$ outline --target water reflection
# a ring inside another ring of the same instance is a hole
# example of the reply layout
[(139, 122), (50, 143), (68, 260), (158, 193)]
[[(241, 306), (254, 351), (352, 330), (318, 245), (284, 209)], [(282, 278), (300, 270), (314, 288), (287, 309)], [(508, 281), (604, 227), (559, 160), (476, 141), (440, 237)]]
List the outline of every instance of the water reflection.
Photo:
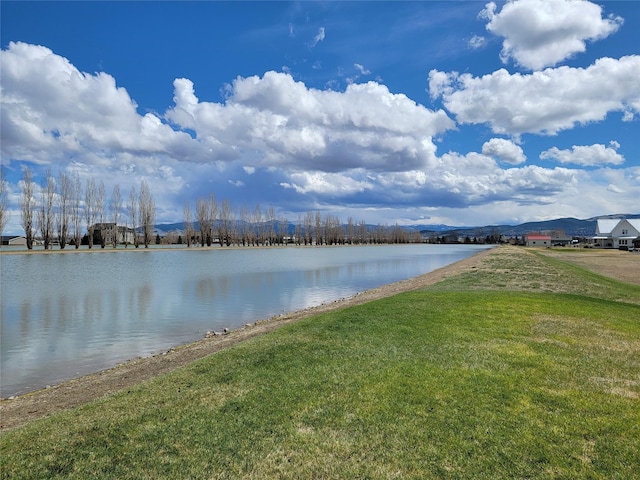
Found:
[(4, 255), (0, 256), (1, 292), (1, 376), (0, 395), (7, 396), (43, 387), (72, 377), (106, 368), (137, 356), (144, 356), (201, 338), (206, 331), (238, 327), (246, 323), (353, 295), (357, 292), (421, 274), (473, 254), (478, 247), (409, 245), (405, 246), (259, 249), (249, 250), (128, 251), (119, 253), (89, 253), (53, 255)]

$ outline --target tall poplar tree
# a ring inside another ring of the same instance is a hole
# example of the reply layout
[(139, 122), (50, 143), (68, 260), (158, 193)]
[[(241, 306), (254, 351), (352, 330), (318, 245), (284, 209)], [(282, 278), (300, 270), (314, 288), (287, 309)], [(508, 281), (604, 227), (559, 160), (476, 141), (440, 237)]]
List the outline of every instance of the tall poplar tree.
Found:
[(71, 207), (71, 223), (73, 227), (73, 240), (75, 249), (79, 249), (82, 237), (82, 196), (83, 198), (82, 184), (79, 176), (76, 174), (73, 180)]
[(94, 232), (96, 216), (97, 191), (95, 181), (92, 177), (86, 180), (85, 197), (85, 213), (88, 241), (89, 249), (93, 248)]
[[(127, 203), (127, 209), (132, 230), (133, 234), (133, 243), (136, 249), (139, 245), (137, 231), (137, 223), (138, 219), (137, 214), (138, 210), (138, 202), (136, 188), (133, 184), (130, 190), (128, 205)], [(125, 247), (126, 249), (126, 242)]]
[(26, 167), (23, 173), (22, 183), (21, 204), (21, 218), (22, 224), (25, 234), (27, 249), (31, 250), (33, 248), (34, 234), (34, 211), (36, 206), (36, 202), (34, 196), (34, 185), (32, 173), (29, 167)]
[(57, 226), (58, 242), (59, 240), (60, 249), (64, 249), (67, 244), (69, 236), (70, 224), (72, 216), (73, 190), (73, 181), (66, 173), (60, 173), (58, 179), (58, 197)]
[(142, 180), (140, 188), (139, 205), (140, 222), (141, 222), (143, 229), (143, 240), (145, 248), (148, 248), (153, 239), (153, 234), (155, 219), (155, 203), (153, 197), (150, 192), (149, 187), (146, 180)]
[(119, 231), (118, 222), (120, 217), (120, 213), (122, 209), (122, 199), (119, 184), (116, 184), (112, 191), (111, 198), (109, 206), (110, 206), (111, 219), (114, 226), (114, 232), (112, 240), (112, 244), (113, 248), (116, 248), (118, 243), (119, 237)]

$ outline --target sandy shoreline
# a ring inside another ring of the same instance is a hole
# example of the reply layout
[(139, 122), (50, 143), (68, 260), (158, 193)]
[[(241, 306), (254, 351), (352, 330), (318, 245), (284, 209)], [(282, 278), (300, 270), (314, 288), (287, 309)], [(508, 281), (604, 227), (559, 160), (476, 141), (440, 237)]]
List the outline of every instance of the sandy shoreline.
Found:
[[(64, 382), (54, 386), (8, 399), (0, 399), (0, 431), (12, 428), (66, 409), (72, 408), (132, 386), (249, 339), (310, 316), (337, 309), (360, 304), (434, 284), (448, 277), (478, 268), (487, 256), (497, 249), (482, 250), (470, 257), (420, 276), (362, 292), (354, 296), (314, 307), (273, 317), (222, 335), (217, 335), (188, 344), (151, 357), (139, 358), (106, 370)], [(640, 255), (617, 251), (579, 252), (546, 251), (538, 250), (544, 253), (623, 281), (640, 284)], [(518, 247), (499, 247), (499, 249)]]

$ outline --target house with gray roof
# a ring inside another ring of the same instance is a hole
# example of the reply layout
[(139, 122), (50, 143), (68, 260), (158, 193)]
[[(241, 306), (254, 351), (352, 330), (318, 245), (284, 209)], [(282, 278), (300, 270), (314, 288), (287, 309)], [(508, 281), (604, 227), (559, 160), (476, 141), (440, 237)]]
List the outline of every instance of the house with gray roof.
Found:
[(11, 236), (1, 236), (0, 239), (0, 245), (15, 246), (26, 246), (26, 237), (22, 236), (19, 236), (13, 235)]

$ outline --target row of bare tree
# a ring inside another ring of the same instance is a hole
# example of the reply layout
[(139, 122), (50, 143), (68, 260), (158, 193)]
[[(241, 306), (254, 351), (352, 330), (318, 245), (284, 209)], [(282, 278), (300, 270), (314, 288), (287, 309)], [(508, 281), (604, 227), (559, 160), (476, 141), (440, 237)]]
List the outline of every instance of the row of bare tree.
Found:
[(214, 242), (224, 246), (238, 245), (245, 246), (262, 246), (285, 245), (292, 242), (298, 245), (378, 244), (383, 243), (421, 243), (422, 238), (419, 232), (411, 232), (398, 226), (391, 227), (378, 225), (372, 229), (363, 221), (355, 222), (351, 216), (344, 225), (338, 217), (328, 214), (323, 218), (319, 211), (310, 211), (298, 218), (293, 232), (289, 232), (289, 222), (287, 218), (277, 216), (272, 206), (263, 211), (258, 203), (252, 211), (243, 205), (240, 209), (233, 208), (228, 199), (219, 204), (213, 193), (208, 198), (197, 198), (195, 205), (195, 216), (192, 211), (190, 201), (184, 204), (184, 234), (188, 248), (193, 244), (210, 247)]
[[(72, 176), (61, 172), (56, 179), (48, 169), (40, 189), (40, 195), (36, 195), (36, 187), (31, 169), (25, 168), (21, 184), (21, 218), (28, 250), (33, 248), (35, 238), (38, 232), (45, 249), (50, 249), (56, 240), (62, 250), (69, 244), (79, 248), (85, 230), (89, 248), (93, 248), (96, 228), (102, 229), (107, 222), (113, 223), (113, 234), (110, 242), (114, 248), (122, 239), (118, 232), (126, 233), (126, 228), (118, 230), (117, 226), (126, 215), (126, 226), (133, 232), (132, 242), (137, 248), (140, 243), (136, 230), (139, 224), (143, 229), (142, 242), (147, 248), (152, 241), (155, 218), (155, 203), (145, 180), (141, 182), (139, 194), (132, 186), (125, 209), (119, 185), (115, 185), (108, 201), (103, 180), (97, 184), (93, 178), (87, 179), (84, 188), (78, 175)], [(107, 240), (106, 236), (99, 234), (100, 246), (104, 249)], [(123, 214), (124, 209), (128, 214)]]
[[(32, 249), (37, 235), (47, 250), (56, 242), (62, 250), (69, 244), (79, 248), (84, 236), (90, 249), (96, 240), (103, 249), (108, 241), (115, 248), (118, 243), (149, 246), (152, 242), (155, 219), (155, 203), (147, 183), (143, 180), (138, 191), (134, 185), (131, 189), (127, 200), (123, 198), (119, 185), (115, 185), (108, 199), (104, 184), (89, 177), (83, 185), (79, 177), (60, 172), (57, 178), (48, 170), (40, 187), (35, 184), (31, 170), (26, 167), (21, 183), (21, 218), (28, 249)], [(210, 246), (214, 243), (224, 246), (238, 245), (247, 246), (268, 246), (292, 243), (299, 245), (375, 244), (386, 243), (418, 243), (423, 241), (419, 232), (411, 232), (399, 226), (384, 226), (370, 227), (364, 221), (356, 222), (350, 216), (345, 224), (336, 216), (328, 214), (323, 217), (319, 211), (310, 211), (298, 217), (293, 232), (289, 232), (288, 218), (277, 217), (273, 206), (263, 210), (258, 203), (252, 210), (246, 207), (234, 208), (228, 199), (218, 203), (215, 195), (196, 199), (194, 211), (188, 201), (184, 206), (184, 242), (189, 247), (193, 245)], [(6, 182), (0, 178), (0, 227), (4, 227), (7, 219), (6, 204)], [(109, 237), (102, 234), (108, 223), (112, 233)]]

